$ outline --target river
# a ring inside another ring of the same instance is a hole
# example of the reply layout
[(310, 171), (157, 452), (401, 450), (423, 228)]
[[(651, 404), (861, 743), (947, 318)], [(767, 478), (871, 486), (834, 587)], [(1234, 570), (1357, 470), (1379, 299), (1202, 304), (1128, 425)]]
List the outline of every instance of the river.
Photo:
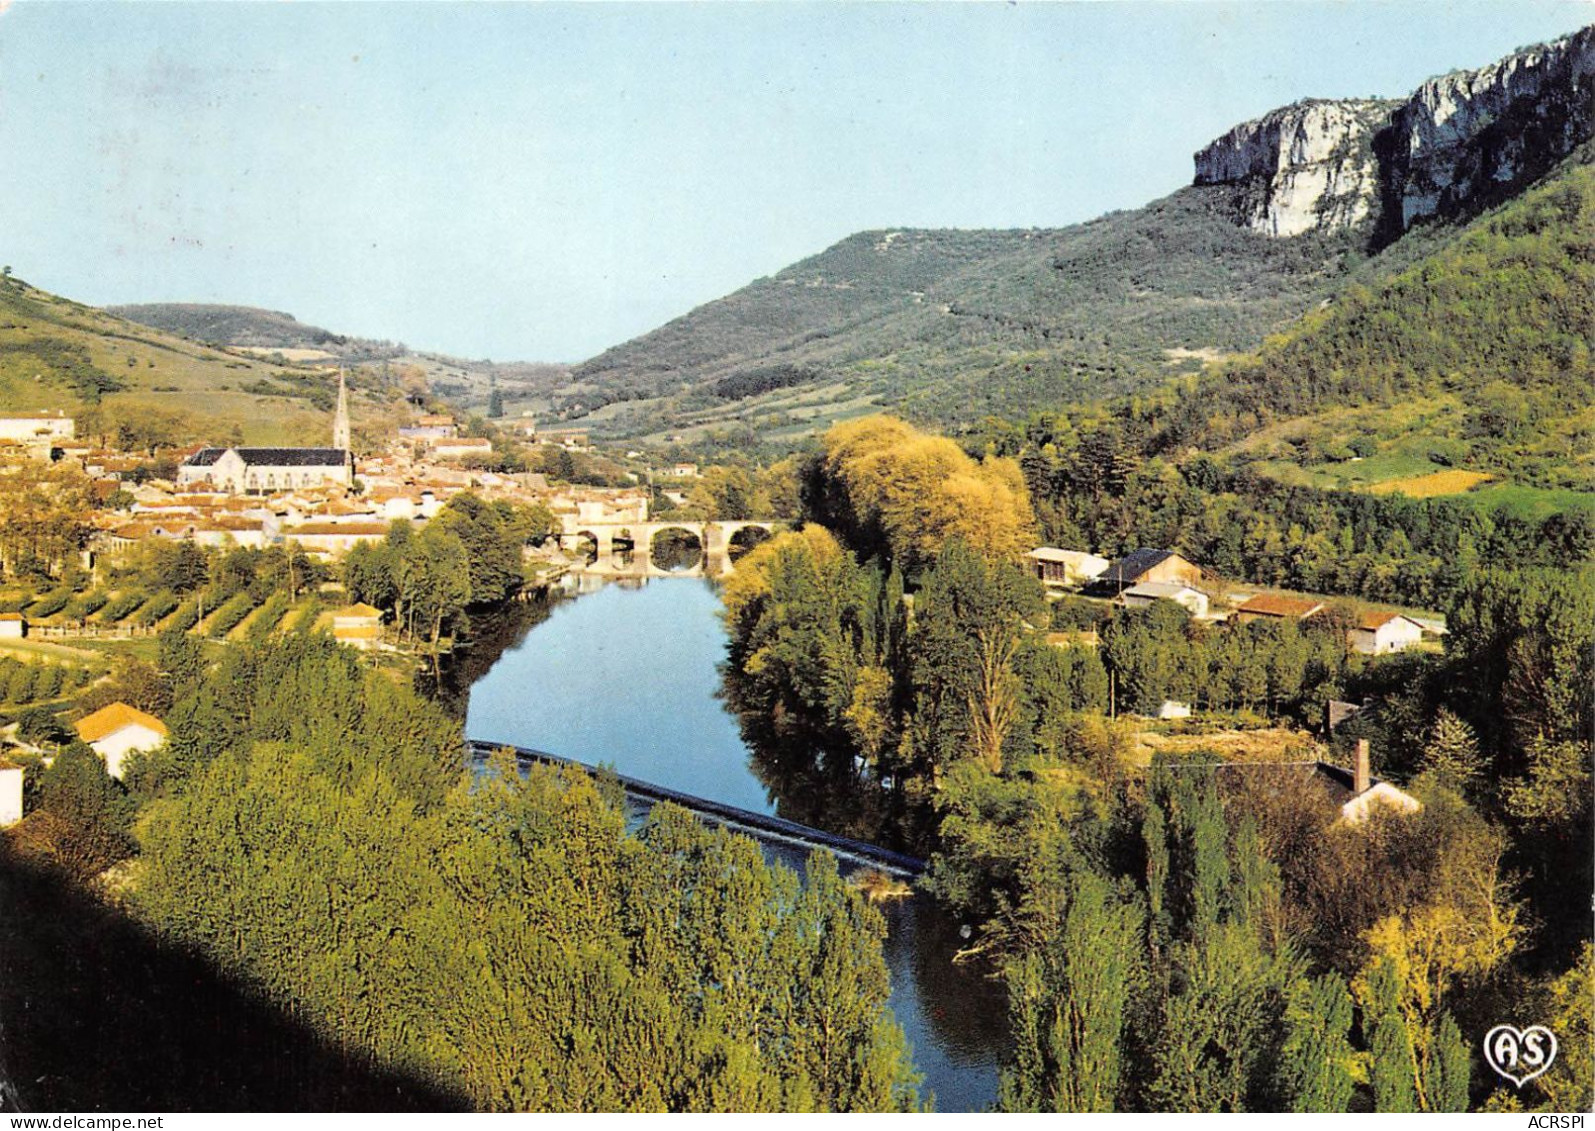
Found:
[[(484, 633), (461, 670), (467, 675), (466, 730), (472, 738), (532, 747), (591, 763), (607, 763), (619, 773), (748, 810), (816, 824), (812, 797), (783, 797), (754, 772), (755, 754), (744, 741), (738, 721), (718, 697), (727, 639), (717, 615), (720, 603), (709, 581), (681, 578), (629, 584), (612, 583), (571, 600), (556, 600), (545, 616), (536, 608), (515, 625)], [(996, 1098), (999, 1064), (1007, 1043), (1002, 992), (978, 971), (950, 963), (958, 944), (957, 923), (926, 896), (883, 904), (889, 934), (884, 951), (892, 980), (891, 1007), (912, 1045), (915, 1063), (939, 1111), (981, 1111)]]

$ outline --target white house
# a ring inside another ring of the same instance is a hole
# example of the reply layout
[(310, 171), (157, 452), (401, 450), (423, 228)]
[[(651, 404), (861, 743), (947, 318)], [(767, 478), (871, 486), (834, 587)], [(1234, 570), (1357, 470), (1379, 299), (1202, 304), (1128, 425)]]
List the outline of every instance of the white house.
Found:
[(27, 624), (22, 614), (14, 612), (0, 614), (0, 638), (21, 638), (26, 636)]
[(23, 795), (24, 771), (22, 767), (0, 758), (0, 827), (5, 827), (20, 821), (23, 815)]
[(1090, 553), (1043, 546), (1030, 551), (1027, 556), (1036, 575), (1044, 584), (1076, 586), (1105, 574), (1111, 563), (1107, 559)]
[(1126, 607), (1144, 607), (1159, 599), (1169, 600), (1184, 607), (1195, 617), (1207, 617), (1209, 602), (1206, 594), (1185, 584), (1176, 582), (1143, 582), (1125, 590), (1120, 597)]
[(1423, 634), (1422, 626), (1410, 618), (1394, 612), (1370, 612), (1364, 614), (1357, 625), (1348, 630), (1348, 647), (1361, 654), (1378, 655), (1400, 651), (1420, 642)]
[(1370, 744), (1367, 739), (1359, 739), (1356, 744), (1351, 786), (1351, 795), (1340, 807), (1341, 820), (1349, 824), (1360, 824), (1377, 809), (1384, 808), (1401, 813), (1417, 812), (1422, 806), (1418, 800), (1387, 781), (1372, 779), (1371, 774)]
[(39, 413), (0, 417), (0, 439), (36, 446), (48, 445), (56, 441), (66, 441), (75, 438), (75, 420), (59, 412), (55, 414)]
[(158, 719), (122, 702), (115, 702), (78, 721), (75, 726), (80, 738), (102, 756), (110, 776), (121, 779), (126, 758), (133, 752), (153, 749), (164, 741), (168, 732), (164, 724)]

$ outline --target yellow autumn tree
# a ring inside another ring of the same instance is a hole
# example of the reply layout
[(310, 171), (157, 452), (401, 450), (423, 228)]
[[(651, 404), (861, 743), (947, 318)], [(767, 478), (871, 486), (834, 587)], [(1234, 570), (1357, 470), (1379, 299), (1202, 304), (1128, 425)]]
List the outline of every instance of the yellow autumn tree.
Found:
[(877, 416), (838, 424), (826, 436), (822, 469), (838, 515), (830, 517), (861, 532), (864, 544), (877, 539), (906, 573), (916, 573), (933, 561), (947, 542), (956, 537), (989, 558), (1015, 559), (1034, 546), (1035, 517), (1018, 466), (1012, 460), (989, 457), (978, 462), (947, 438), (928, 435), (893, 417)]

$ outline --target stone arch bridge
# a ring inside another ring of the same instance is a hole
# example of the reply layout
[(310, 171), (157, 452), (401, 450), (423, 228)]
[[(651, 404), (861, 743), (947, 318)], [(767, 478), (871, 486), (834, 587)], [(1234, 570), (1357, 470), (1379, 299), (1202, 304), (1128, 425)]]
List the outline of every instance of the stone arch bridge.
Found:
[[(683, 574), (715, 576), (730, 572), (730, 548), (735, 537), (746, 529), (757, 529), (771, 535), (779, 524), (769, 520), (738, 520), (704, 521), (670, 520), (593, 522), (566, 515), (557, 536), (561, 550), (574, 550), (583, 539), (589, 539), (596, 545), (597, 555), (588, 571), (626, 576), (679, 576)], [(652, 564), (653, 541), (662, 532), (678, 530), (696, 537), (700, 547), (699, 565), (690, 571), (667, 571)], [(628, 563), (620, 559), (615, 548), (617, 543), (630, 543), (632, 560)]]

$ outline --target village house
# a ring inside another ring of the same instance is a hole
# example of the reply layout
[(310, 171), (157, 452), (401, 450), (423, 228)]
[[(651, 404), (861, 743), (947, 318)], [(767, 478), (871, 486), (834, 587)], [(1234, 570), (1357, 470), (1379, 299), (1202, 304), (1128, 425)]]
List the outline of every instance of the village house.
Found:
[(389, 523), (369, 521), (358, 522), (314, 521), (282, 529), (281, 536), (285, 542), (296, 545), (310, 553), (340, 557), (359, 542), (379, 542), (388, 534)]
[(1085, 552), (1042, 546), (1031, 551), (1026, 555), (1038, 580), (1049, 586), (1075, 587), (1097, 578), (1109, 568), (1110, 562), (1105, 558)]
[(1288, 620), (1301, 621), (1324, 610), (1324, 603), (1313, 599), (1277, 593), (1264, 593), (1254, 595), (1237, 607), (1234, 612), (1235, 619), (1242, 623), (1260, 619)]
[(456, 437), (458, 433), (457, 425), (453, 418), (447, 415), (426, 414), (421, 416), (412, 424), (400, 427), (397, 432), (402, 438), (413, 440), (436, 440)]
[(19, 451), (34, 459), (48, 459), (61, 442), (75, 439), (75, 420), (59, 413), (20, 414), (0, 418), (0, 440), (17, 446)]
[(557, 429), (536, 432), (534, 437), (537, 444), (560, 446), (572, 451), (585, 450), (589, 447), (588, 431), (578, 429)]
[(1203, 570), (1177, 553), (1171, 551), (1142, 548), (1131, 552), (1112, 564), (1093, 582), (1092, 589), (1104, 591), (1104, 595), (1115, 596), (1134, 586), (1149, 582), (1174, 583), (1197, 588), (1203, 583)]
[(15, 612), (0, 613), (0, 639), (9, 638), (13, 639), (26, 637), (27, 631), (27, 621), (21, 613)]
[(1119, 599), (1125, 607), (1132, 608), (1146, 607), (1157, 600), (1169, 600), (1186, 609), (1193, 617), (1206, 618), (1208, 614), (1209, 602), (1207, 595), (1189, 585), (1173, 582), (1148, 581), (1133, 586), (1123, 591)]
[(478, 437), (440, 439), (430, 442), (430, 449), (434, 457), (441, 460), (461, 459), (470, 456), (482, 456), (491, 455), (493, 450), (490, 439)]
[(262, 448), (231, 447), (201, 449), (178, 467), (178, 486), (207, 484), (238, 494), (258, 494), (326, 485), (353, 486), (354, 466), (350, 451), (338, 448)]
[(126, 758), (135, 752), (151, 750), (163, 743), (169, 731), (160, 720), (123, 702), (117, 702), (108, 705), (78, 721), (75, 725), (79, 737), (99, 754), (105, 762), (108, 774), (117, 779), (122, 779)]
[(0, 758), (0, 829), (12, 825), (21, 820), (23, 815), (23, 799), (24, 773), (23, 767)]
[(1362, 654), (1380, 655), (1401, 651), (1420, 642), (1423, 634), (1423, 628), (1410, 618), (1395, 612), (1366, 612), (1347, 633), (1349, 649)]
[[(1211, 767), (1221, 788), (1250, 790), (1281, 795), (1315, 799), (1338, 824), (1358, 826), (1380, 811), (1401, 814), (1415, 813), (1423, 807), (1420, 801), (1391, 783), (1372, 777), (1368, 739), (1357, 741), (1352, 767), (1346, 768), (1320, 760), (1292, 762), (1228, 762)], [(1184, 763), (1172, 768), (1196, 770), (1207, 768), (1197, 763)]]

